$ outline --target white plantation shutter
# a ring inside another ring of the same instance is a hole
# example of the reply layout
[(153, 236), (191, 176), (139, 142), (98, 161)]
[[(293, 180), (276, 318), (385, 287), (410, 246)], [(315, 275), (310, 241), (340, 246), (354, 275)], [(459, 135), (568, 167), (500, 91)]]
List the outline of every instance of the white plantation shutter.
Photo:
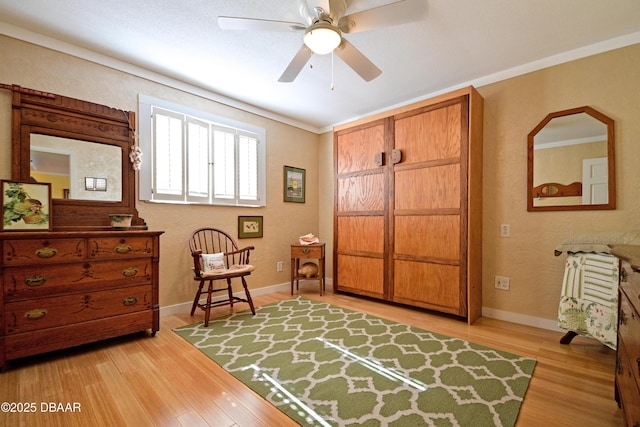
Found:
[(235, 188), (235, 134), (228, 130), (215, 129), (214, 132), (213, 144), (214, 150), (213, 162), (214, 166), (214, 193), (213, 197), (216, 199), (230, 199), (234, 198), (236, 193)]
[(263, 129), (217, 117), (173, 104), (140, 95), (140, 148), (151, 156), (150, 162), (143, 161), (140, 173), (140, 197), (144, 200), (163, 202), (245, 206), (265, 206), (266, 182), (265, 164), (266, 154), (265, 133)]
[(183, 134), (182, 119), (168, 112), (161, 112), (154, 115), (155, 146), (154, 155), (155, 167), (154, 172), (155, 184), (155, 193), (170, 196), (176, 196), (183, 197)]
[(187, 184), (188, 192), (188, 199), (193, 201), (202, 200), (206, 201), (209, 195), (210, 181), (209, 165), (210, 161), (209, 154), (209, 126), (205, 123), (203, 123), (190, 119), (187, 125), (187, 150), (188, 160), (187, 164), (188, 176)]
[(254, 136), (240, 134), (238, 140), (238, 179), (239, 177), (238, 194), (240, 199), (258, 201), (258, 189), (257, 185), (258, 167), (258, 161), (257, 157), (258, 149), (258, 139)]

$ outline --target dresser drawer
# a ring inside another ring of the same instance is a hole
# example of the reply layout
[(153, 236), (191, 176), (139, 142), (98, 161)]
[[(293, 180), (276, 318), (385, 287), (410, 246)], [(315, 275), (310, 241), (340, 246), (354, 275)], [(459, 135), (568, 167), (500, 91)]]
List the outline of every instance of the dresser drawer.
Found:
[(291, 258), (314, 259), (324, 258), (324, 245), (301, 245), (297, 246), (292, 244), (291, 249)]
[(151, 282), (152, 269), (150, 258), (132, 258), (132, 259), (83, 262), (67, 264), (63, 267), (52, 265), (32, 265), (20, 267), (9, 267), (4, 270), (4, 290), (5, 302), (20, 299), (44, 297), (62, 293), (85, 292), (108, 287), (127, 286)]
[[(636, 360), (629, 356), (625, 347), (624, 343), (618, 343), (618, 350), (616, 372), (616, 385), (618, 389), (618, 394), (624, 411), (627, 426), (637, 426), (640, 422), (640, 392), (637, 381), (637, 371)], [(633, 359), (634, 364), (630, 360)]]
[(623, 261), (622, 266), (621, 281), (620, 286), (625, 292), (628, 296), (633, 306), (635, 307), (636, 311), (640, 312), (640, 273), (634, 271), (628, 262)]
[(20, 265), (34, 263), (57, 263), (63, 261), (72, 261), (82, 259), (86, 256), (85, 242), (84, 239), (25, 239), (21, 240), (6, 240), (2, 242), (3, 258), (3, 264), (7, 266), (14, 265)]
[(83, 293), (13, 302), (5, 304), (5, 334), (13, 334), (66, 325), (97, 319), (151, 309), (152, 305), (152, 285), (143, 285), (124, 288), (93, 292)]
[(637, 312), (632, 308), (628, 298), (623, 291), (620, 294), (620, 309), (619, 318), (618, 341), (623, 342), (631, 362), (634, 366), (635, 375), (640, 387), (640, 318)]
[(150, 237), (106, 237), (102, 238), (92, 238), (88, 239), (88, 249), (90, 258), (95, 259), (120, 258), (131, 257), (152, 256), (153, 252), (153, 239)]

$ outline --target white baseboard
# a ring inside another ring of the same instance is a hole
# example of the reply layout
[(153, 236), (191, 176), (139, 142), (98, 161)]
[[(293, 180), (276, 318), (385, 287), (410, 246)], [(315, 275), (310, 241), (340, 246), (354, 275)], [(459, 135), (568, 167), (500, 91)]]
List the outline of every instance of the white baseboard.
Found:
[[(190, 311), (193, 303), (194, 302), (191, 301), (182, 303), (160, 307), (160, 315), (163, 316), (184, 313)], [(290, 282), (283, 283), (261, 288), (250, 289), (252, 296), (264, 295), (272, 293), (289, 291), (291, 286)], [(245, 297), (244, 291), (233, 292), (237, 297)], [(221, 300), (225, 298), (224, 296), (213, 297), (213, 300)], [(327, 285), (331, 282), (327, 279)]]
[[(481, 314), (486, 317), (539, 328), (561, 332), (565, 331), (558, 327), (557, 320), (552, 320), (511, 312), (484, 307)], [(166, 306), (162, 306), (160, 310), (160, 315), (164, 316), (189, 312), (191, 309), (192, 301)], [(259, 288), (250, 289), (252, 294), (256, 296), (279, 292), (286, 292), (290, 290), (290, 282)], [(332, 286), (332, 279), (326, 279), (326, 287)], [(240, 297), (244, 297), (244, 291), (233, 293)], [(221, 296), (213, 299), (222, 299), (225, 298)], [(306, 281), (301, 280), (302, 284)]]
[(513, 323), (525, 325), (553, 331), (567, 332), (558, 327), (558, 321), (554, 320), (535, 317), (512, 312), (483, 307), (482, 312), (483, 317), (486, 317), (506, 321)]

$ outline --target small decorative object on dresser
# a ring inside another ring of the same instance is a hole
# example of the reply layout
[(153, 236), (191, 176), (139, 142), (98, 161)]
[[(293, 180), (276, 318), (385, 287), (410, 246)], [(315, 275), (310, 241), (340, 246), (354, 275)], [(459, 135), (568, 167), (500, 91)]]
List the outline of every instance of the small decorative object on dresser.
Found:
[(627, 426), (640, 426), (640, 420), (640, 246), (630, 245), (616, 245), (612, 247), (611, 253), (622, 260), (620, 275), (619, 298), (619, 314), (618, 341), (616, 359), (615, 396), (619, 405), (623, 410)]

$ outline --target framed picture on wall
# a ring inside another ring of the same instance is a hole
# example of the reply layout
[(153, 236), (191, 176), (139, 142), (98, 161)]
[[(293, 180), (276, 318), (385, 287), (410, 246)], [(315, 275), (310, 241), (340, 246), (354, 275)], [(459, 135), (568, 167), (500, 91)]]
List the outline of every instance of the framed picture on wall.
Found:
[(2, 231), (50, 231), (52, 227), (50, 215), (51, 211), (51, 183), (16, 182), (14, 181), (2, 180), (0, 184), (2, 193), (3, 214)]
[(302, 169), (289, 166), (284, 166), (284, 202), (292, 202), (305, 203), (305, 195), (306, 173), (305, 169)]
[(238, 216), (238, 239), (249, 238), (263, 238), (263, 216)]

